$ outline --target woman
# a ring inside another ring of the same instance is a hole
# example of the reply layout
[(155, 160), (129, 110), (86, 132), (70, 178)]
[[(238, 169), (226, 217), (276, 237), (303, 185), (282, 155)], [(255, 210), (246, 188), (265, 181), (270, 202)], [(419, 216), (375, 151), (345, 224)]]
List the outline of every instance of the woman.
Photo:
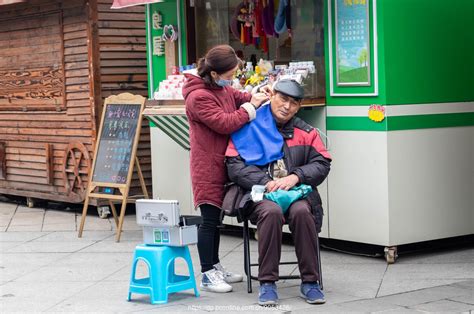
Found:
[(231, 86), (235, 74), (241, 63), (233, 48), (227, 45), (219, 45), (209, 50), (205, 56), (198, 61), (197, 76), (187, 74), (183, 92), (190, 129), (190, 162), (193, 193), (195, 206), (200, 208), (203, 221), (198, 231), (198, 250), (200, 259), (202, 276), (201, 289), (214, 292), (230, 292), (232, 288), (229, 283), (242, 281), (242, 275), (228, 272), (221, 265), (218, 257), (220, 233), (217, 227), (220, 223), (220, 214), (224, 192), (224, 185), (227, 181), (224, 159), (225, 152), (230, 135), (256, 116), (255, 110), (268, 98), (264, 93), (258, 93), (253, 95), (235, 90)]

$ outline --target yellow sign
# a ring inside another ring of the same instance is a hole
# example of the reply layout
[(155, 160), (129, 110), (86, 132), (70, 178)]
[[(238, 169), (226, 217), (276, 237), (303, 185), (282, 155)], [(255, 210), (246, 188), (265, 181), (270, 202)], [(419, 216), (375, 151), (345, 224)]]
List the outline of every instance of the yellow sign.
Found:
[(383, 106), (379, 105), (371, 105), (369, 108), (368, 112), (368, 116), (370, 120), (377, 122), (380, 122), (384, 120), (385, 116), (385, 109)]

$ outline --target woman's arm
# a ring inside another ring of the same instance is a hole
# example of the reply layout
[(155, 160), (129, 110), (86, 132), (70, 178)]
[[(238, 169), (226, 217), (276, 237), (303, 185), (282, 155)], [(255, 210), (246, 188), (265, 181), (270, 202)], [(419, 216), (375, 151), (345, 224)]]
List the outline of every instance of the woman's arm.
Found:
[[(187, 111), (191, 113), (192, 117), (203, 123), (215, 132), (222, 134), (230, 134), (239, 129), (250, 120), (251, 116), (248, 110), (253, 110), (254, 114), (256, 109), (252, 108), (250, 109), (243, 106), (233, 112), (229, 113), (225, 112), (221, 106), (211, 97), (206, 95), (202, 95), (194, 96), (192, 95), (186, 99), (186, 103)], [(253, 107), (249, 103), (246, 107)]]

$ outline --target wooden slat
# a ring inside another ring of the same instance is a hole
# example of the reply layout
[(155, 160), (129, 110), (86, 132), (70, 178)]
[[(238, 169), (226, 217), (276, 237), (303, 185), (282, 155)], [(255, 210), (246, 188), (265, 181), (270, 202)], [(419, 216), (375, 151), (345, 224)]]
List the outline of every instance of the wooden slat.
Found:
[(102, 67), (101, 72), (102, 75), (113, 74), (146, 74), (147, 72), (147, 68), (145, 67)]
[(30, 120), (39, 121), (43, 121), (50, 122), (54, 121), (63, 122), (74, 122), (90, 121), (90, 117), (69, 117), (61, 113), (56, 113), (34, 112), (3, 112), (0, 116), (0, 121), (32, 121)]
[(106, 29), (106, 28), (119, 29), (143, 29), (144, 27), (144, 22), (142, 21), (137, 22), (133, 21), (125, 21), (121, 20), (123, 21), (99, 21), (98, 24), (99, 28)]
[(75, 38), (77, 39), (73, 39), (65, 40), (64, 43), (64, 47), (68, 48), (80, 46), (84, 46), (87, 45), (87, 39), (85, 38)]
[(111, 13), (99, 12), (98, 17), (100, 20), (105, 21), (139, 21), (143, 23), (145, 19), (144, 11), (143, 13), (130, 13), (120, 12), (116, 10), (115, 12)]
[(67, 100), (72, 100), (85, 99), (89, 99), (89, 91), (85, 91), (87, 92), (73, 92), (67, 93)]
[(92, 144), (93, 140), (90, 136), (71, 136), (63, 137), (55, 135), (31, 135), (5, 134), (1, 136), (5, 141), (18, 140), (22, 141), (39, 142), (61, 143), (68, 142), (76, 141), (80, 142), (84, 144)]
[(20, 18), (14, 19), (5, 19), (0, 21), (0, 32), (7, 32), (23, 30), (41, 28), (59, 24), (59, 17), (56, 13), (54, 14), (47, 14), (27, 19)]
[(82, 69), (88, 68), (89, 66), (88, 62), (86, 61), (77, 61), (79, 62), (70, 61), (65, 64), (65, 70)]
[[(56, 27), (52, 30), (51, 30), (43, 35), (38, 35), (34, 36), (34, 39), (26, 36), (33, 32), (32, 31), (26, 32), (22, 32), (18, 34), (7, 33), (11, 36), (2, 40), (0, 36), (0, 45), (2, 45), (2, 53), (4, 52), (3, 50), (7, 48), (17, 48), (30, 49), (37, 46), (46, 45), (60, 44), (60, 39), (58, 35), (60, 30)], [(44, 29), (38, 29), (41, 31)]]
[(99, 35), (102, 36), (116, 36), (120, 37), (125, 36), (145, 36), (146, 32), (144, 28), (136, 29), (112, 29), (103, 28), (99, 29)]
[(66, 78), (75, 77), (85, 77), (89, 75), (89, 71), (88, 68), (84, 68), (86, 69), (69, 70), (65, 71), (65, 76)]
[[(41, 135), (48, 136), (46, 135), (63, 136), (78, 136), (91, 137), (91, 131), (84, 129), (69, 129), (71, 128), (52, 129), (42, 128), (41, 131)], [(0, 127), (0, 134), (4, 134), (6, 135), (10, 134), (27, 135), (34, 135), (38, 134), (38, 128), (12, 128)]]
[[(87, 91), (90, 89), (90, 85), (88, 84), (80, 84), (76, 85), (72, 85), (66, 86), (66, 93), (73, 92), (83, 91)], [(70, 106), (71, 105), (69, 101), (67, 102), (68, 106)]]
[(75, 32), (82, 31), (86, 30), (86, 26), (85, 23), (81, 23), (77, 24), (65, 25), (63, 27), (64, 34), (69, 33)]
[(121, 75), (101, 75), (101, 80), (103, 83), (106, 82), (130, 82), (143, 81), (147, 81), (147, 75), (141, 74), (135, 74), (125, 75), (119, 74)]
[[(4, 121), (0, 120), (0, 127), (17, 128), (38, 128), (39, 130), (44, 129), (72, 128), (73, 129), (90, 129), (90, 122), (73, 122), (53, 121), (46, 123), (43, 121)], [(10, 145), (7, 150), (12, 148)]]
[(0, 179), (5, 179), (6, 175), (6, 153), (5, 142), (0, 142)]
[(78, 46), (80, 47), (76, 47), (66, 48), (64, 50), (64, 54), (65, 56), (70, 55), (83, 54), (87, 54), (87, 47), (85, 46)]
[(80, 31), (66, 32), (64, 34), (64, 40), (72, 40), (82, 38), (86, 38), (87, 36), (86, 31), (84, 30), (78, 30)]
[(146, 46), (146, 41), (145, 37), (137, 37), (127, 36), (121, 37), (105, 36), (101, 36), (100, 39), (100, 43), (103, 44), (122, 44), (126, 43), (133, 44), (145, 44)]
[(141, 44), (101, 44), (100, 49), (101, 52), (116, 51), (132, 52), (133, 51), (141, 51), (145, 52), (146, 50), (146, 46)]

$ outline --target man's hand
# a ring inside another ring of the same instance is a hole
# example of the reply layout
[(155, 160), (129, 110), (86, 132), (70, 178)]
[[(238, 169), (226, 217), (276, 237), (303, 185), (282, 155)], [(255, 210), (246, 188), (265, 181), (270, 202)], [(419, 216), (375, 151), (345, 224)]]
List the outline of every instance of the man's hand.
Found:
[(294, 174), (290, 174), (289, 176), (275, 180), (271, 181), (266, 184), (266, 191), (269, 192), (273, 192), (279, 190), (283, 190), (287, 191), (299, 183), (299, 177)]
[(261, 105), (263, 103), (269, 99), (269, 98), (266, 94), (262, 93), (257, 93), (253, 95), (250, 101), (250, 102), (255, 108), (259, 108)]

